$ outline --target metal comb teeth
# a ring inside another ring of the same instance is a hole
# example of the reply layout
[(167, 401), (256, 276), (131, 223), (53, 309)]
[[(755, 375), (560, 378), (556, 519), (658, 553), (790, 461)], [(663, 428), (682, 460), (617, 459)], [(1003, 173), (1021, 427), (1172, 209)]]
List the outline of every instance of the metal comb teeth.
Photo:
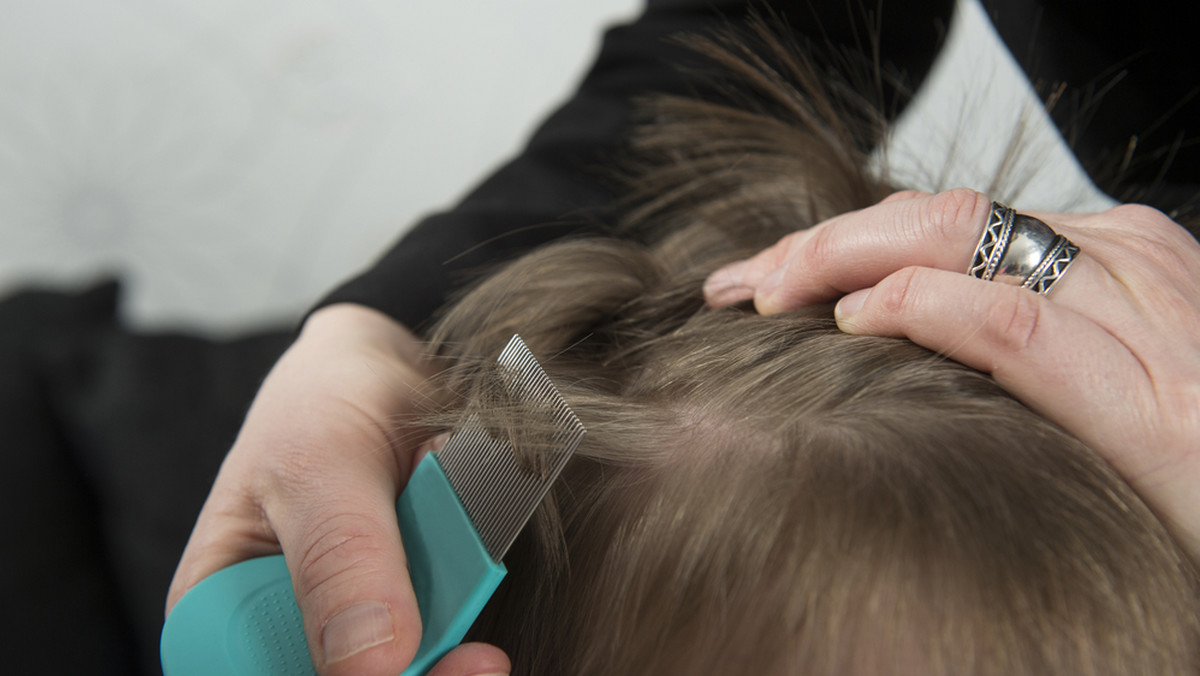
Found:
[(521, 338), (515, 334), (497, 359), (497, 384), (509, 402), (517, 402), (537, 439), (532, 458), (519, 457), (510, 439), (523, 433), (522, 428), (508, 429), (489, 420), (486, 405), (480, 412), (471, 414), (454, 432), (437, 456), (442, 468), (492, 559), (500, 561), (577, 448), (586, 431)]

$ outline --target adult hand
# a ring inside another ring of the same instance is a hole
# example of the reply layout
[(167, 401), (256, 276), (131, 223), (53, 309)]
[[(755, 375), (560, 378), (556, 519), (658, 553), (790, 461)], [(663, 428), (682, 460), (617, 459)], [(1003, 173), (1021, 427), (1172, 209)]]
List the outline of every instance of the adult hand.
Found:
[(903, 337), (994, 376), (1005, 389), (1100, 452), (1162, 517), (1198, 563), (1200, 559), (1200, 244), (1160, 211), (1130, 204), (1096, 214), (1031, 213), (1079, 246), (1082, 253), (1047, 296), (1014, 286), (964, 275), (988, 218), (991, 201), (972, 190), (955, 190), (935, 195), (912, 192), (897, 193), (874, 207), (841, 215), (811, 229), (788, 236), (756, 256), (718, 270), (704, 285), (708, 303), (715, 307), (753, 299), (757, 311), (768, 314), (842, 297), (834, 310), (839, 327), (848, 333)]
[[(395, 675), (408, 666), (420, 643), (421, 625), (395, 515), (395, 499), (412, 471), (420, 434), (398, 422), (411, 411), (419, 386), (432, 371), (423, 360), (420, 341), (396, 322), (368, 308), (346, 304), (322, 308), (309, 318), (299, 336), (266, 378), (220, 471), (185, 550), (168, 594), (167, 613), (188, 589), (213, 572), (248, 558), (283, 552), (292, 578), (314, 664), (323, 676)], [(508, 657), (496, 647), (474, 644), (457, 647), (430, 673), (443, 676), (508, 673)]]

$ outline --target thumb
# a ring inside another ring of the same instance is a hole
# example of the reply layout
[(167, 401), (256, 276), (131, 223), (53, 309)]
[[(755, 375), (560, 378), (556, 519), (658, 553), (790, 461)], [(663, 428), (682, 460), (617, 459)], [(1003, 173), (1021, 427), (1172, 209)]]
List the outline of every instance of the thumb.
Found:
[(507, 676), (511, 669), (510, 661), (503, 651), (494, 646), (480, 643), (469, 643), (458, 646), (452, 650), (433, 667), (427, 676)]
[(418, 649), (421, 633), (420, 619), (394, 511), (394, 489), (384, 479), (366, 483), (360, 475), (331, 476), (300, 483), (314, 488), (303, 504), (310, 505), (303, 513), (295, 513), (296, 501), (291, 501), (292, 513), (275, 516), (267, 504), (268, 518), (275, 523), (293, 581), (314, 665), (323, 676), (397, 674), (407, 667)]

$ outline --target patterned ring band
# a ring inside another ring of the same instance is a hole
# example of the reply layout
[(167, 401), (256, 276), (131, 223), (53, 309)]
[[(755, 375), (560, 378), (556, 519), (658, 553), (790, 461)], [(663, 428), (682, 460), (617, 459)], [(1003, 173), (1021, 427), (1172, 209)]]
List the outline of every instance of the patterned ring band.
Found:
[(998, 202), (993, 202), (987, 225), (976, 248), (967, 274), (981, 279), (1022, 286), (1046, 295), (1066, 272), (1079, 253), (1079, 248), (1038, 219), (1022, 214)]

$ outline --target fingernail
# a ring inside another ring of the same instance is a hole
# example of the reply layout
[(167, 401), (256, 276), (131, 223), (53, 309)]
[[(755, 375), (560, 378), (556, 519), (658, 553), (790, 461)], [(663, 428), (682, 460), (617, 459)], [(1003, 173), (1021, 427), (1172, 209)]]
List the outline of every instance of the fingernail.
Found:
[(842, 322), (851, 320), (861, 310), (864, 305), (866, 300), (870, 293), (870, 289), (861, 289), (845, 296), (836, 304), (834, 312), (835, 318), (840, 325)]
[(738, 286), (725, 289), (718, 292), (710, 293), (706, 291), (705, 295), (707, 304), (712, 308), (717, 309), (752, 299), (754, 296), (754, 290), (749, 287)]
[(748, 261), (741, 261), (722, 268), (711, 274), (705, 282), (703, 292), (706, 299), (710, 306), (721, 307), (754, 297), (752, 289), (741, 284)]
[(740, 285), (747, 265), (748, 261), (738, 261), (738, 262), (727, 265), (710, 274), (704, 286), (706, 292), (711, 291), (720, 291), (732, 287)]
[(341, 611), (328, 621), (324, 628), (322, 638), (323, 653), (327, 664), (338, 662), (367, 649), (394, 640), (394, 631), (391, 615), (386, 605), (378, 602), (364, 602), (349, 607)]

